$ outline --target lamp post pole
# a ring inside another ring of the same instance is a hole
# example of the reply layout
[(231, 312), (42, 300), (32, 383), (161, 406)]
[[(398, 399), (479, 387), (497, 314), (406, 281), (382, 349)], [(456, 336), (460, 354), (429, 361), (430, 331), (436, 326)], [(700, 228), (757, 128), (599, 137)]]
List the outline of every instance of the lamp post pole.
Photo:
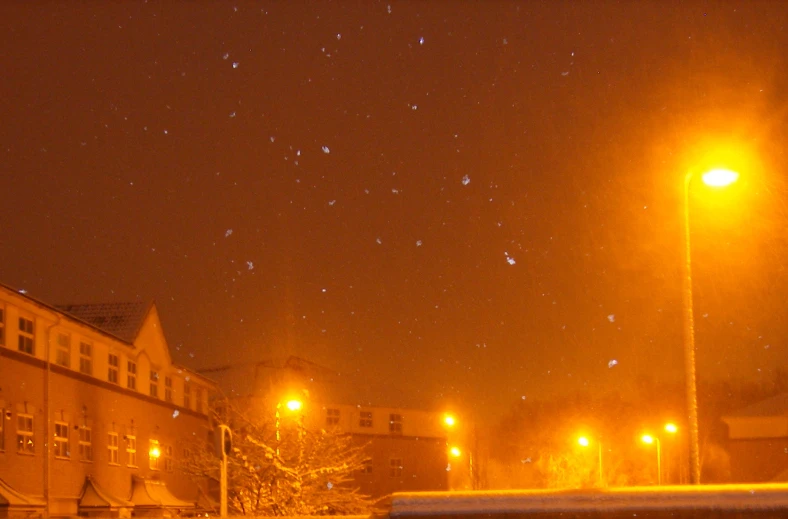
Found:
[(684, 187), (684, 222), (685, 252), (684, 256), (683, 325), (686, 398), (690, 471), (690, 483), (696, 485), (700, 483), (699, 441), (698, 411), (696, 377), (695, 341), (691, 262), (689, 189), (693, 176), (691, 171), (685, 176)]

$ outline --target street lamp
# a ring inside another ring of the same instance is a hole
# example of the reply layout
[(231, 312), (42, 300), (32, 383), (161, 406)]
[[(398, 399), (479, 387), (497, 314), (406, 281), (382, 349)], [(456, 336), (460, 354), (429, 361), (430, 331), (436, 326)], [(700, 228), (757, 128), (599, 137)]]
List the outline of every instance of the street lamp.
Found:
[(451, 447), (449, 451), (452, 457), (453, 457), (457, 458), (461, 456), (461, 451), (458, 447), (454, 446), (452, 447)]
[(657, 463), (658, 481), (658, 485), (661, 486), (662, 482), (661, 459), (661, 443), (659, 437), (653, 436), (648, 434), (644, 434), (641, 438), (642, 441), (647, 444), (651, 444), (656, 443), (657, 451)]
[(443, 421), (445, 425), (446, 426), (450, 428), (452, 427), (456, 424), (456, 420), (455, 417), (447, 413), (444, 417)]
[[(690, 213), (689, 194), (691, 182), (694, 177), (694, 172), (690, 171), (685, 177), (684, 188), (684, 223), (685, 247), (683, 304), (684, 308), (684, 346), (685, 378), (687, 405), (689, 447), (690, 453), (690, 484), (700, 484), (700, 475), (696, 373), (693, 304), (691, 262), (690, 221)], [(738, 173), (725, 169), (711, 169), (702, 175), (702, 179), (705, 184), (717, 188), (722, 188), (736, 181), (738, 177)]]
[[(276, 455), (279, 456), (280, 452), (279, 446), (281, 439), (280, 427), (281, 423), (281, 415), (280, 411), (282, 407), (282, 402), (277, 402), (275, 417), (275, 427), (277, 447), (276, 450)], [(287, 401), (284, 405), (289, 411), (294, 412), (301, 410), (303, 406), (303, 402), (296, 399), (292, 399)]]
[[(604, 487), (603, 470), (602, 445), (601, 440), (597, 440), (598, 454), (598, 475), (599, 483), (600, 487)], [(591, 442), (588, 437), (582, 436), (577, 439), (579, 445), (583, 447), (588, 447)]]

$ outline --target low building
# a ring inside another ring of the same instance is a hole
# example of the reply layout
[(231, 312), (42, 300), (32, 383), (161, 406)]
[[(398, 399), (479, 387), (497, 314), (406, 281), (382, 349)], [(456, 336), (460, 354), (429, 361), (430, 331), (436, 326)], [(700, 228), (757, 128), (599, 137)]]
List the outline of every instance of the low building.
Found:
[(47, 512), (52, 516), (97, 515), (128, 515), (137, 508), (135, 515), (176, 515), (195, 507), (199, 486), (176, 469), (183, 440), (197, 435), (208, 438), (208, 395), (214, 386), (209, 379), (172, 362), (155, 304), (137, 303), (52, 306), (6, 286), (0, 285), (0, 490), (0, 515), (26, 509)]

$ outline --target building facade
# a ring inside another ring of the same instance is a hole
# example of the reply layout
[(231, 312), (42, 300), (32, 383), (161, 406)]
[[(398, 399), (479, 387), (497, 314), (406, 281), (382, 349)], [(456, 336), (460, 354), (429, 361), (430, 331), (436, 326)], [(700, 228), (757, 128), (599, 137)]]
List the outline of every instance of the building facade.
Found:
[(207, 438), (209, 423), (207, 413), (212, 381), (172, 362), (155, 305), (138, 303), (51, 306), (0, 284), (0, 492), (0, 506), (9, 510), (29, 508), (53, 516), (106, 514), (129, 515), (177, 515), (194, 507), (199, 485), (176, 470), (184, 440), (198, 436)]

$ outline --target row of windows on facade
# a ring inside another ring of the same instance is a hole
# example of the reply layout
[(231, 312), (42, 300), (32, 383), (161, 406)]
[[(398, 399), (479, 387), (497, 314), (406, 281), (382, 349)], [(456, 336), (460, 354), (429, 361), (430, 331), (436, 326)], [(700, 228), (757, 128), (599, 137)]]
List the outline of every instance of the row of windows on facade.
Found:
[[(36, 441), (34, 429), (34, 416), (18, 413), (16, 423), (16, 449), (18, 454), (29, 455), (34, 455), (36, 451)], [(173, 447), (168, 445), (162, 446), (158, 440), (150, 439), (148, 454), (150, 470), (164, 470), (169, 472), (173, 471)], [(62, 460), (72, 460), (70, 425), (66, 422), (55, 421), (54, 426), (53, 445), (52, 443), (54, 458)], [(94, 462), (94, 457), (92, 428), (80, 425), (77, 429), (77, 443), (78, 449), (77, 458), (82, 462)], [(107, 459), (109, 465), (121, 466), (119, 432), (107, 432)], [(125, 460), (127, 467), (138, 468), (137, 443), (136, 436), (126, 435), (122, 438), (125, 442)], [(0, 420), (0, 452), (5, 452), (5, 434), (3, 420)]]
[[(35, 338), (33, 321), (20, 316), (19, 321), (18, 350), (29, 355), (35, 355)], [(58, 336), (55, 364), (71, 369), (71, 336), (61, 333)], [(92, 344), (85, 342), (80, 342), (79, 349), (79, 372), (93, 376), (93, 351)], [(119, 385), (120, 361), (119, 355), (109, 353), (108, 358), (107, 382)], [(135, 361), (127, 360), (127, 370), (126, 387), (137, 392), (137, 365)], [(149, 380), (149, 396), (160, 399), (159, 387), (160, 377), (157, 371), (151, 370)], [(166, 402), (173, 402), (173, 381), (171, 377), (165, 375), (164, 380), (163, 397)], [(184, 400), (183, 407), (192, 408), (192, 396), (191, 385), (187, 382), (184, 386)], [(203, 396), (201, 388), (195, 388), (195, 407), (198, 412), (203, 412)], [(5, 324), (3, 308), (0, 308), (0, 345), (4, 345), (4, 332)]]
[[(401, 414), (389, 413), (389, 431), (393, 434), (402, 434), (402, 427), (403, 419)], [(326, 424), (329, 426), (335, 426), (339, 424), (340, 418), (340, 410), (333, 408), (326, 408)], [(366, 428), (373, 428), (373, 412), (369, 411), (362, 411), (359, 415), (359, 427)]]

